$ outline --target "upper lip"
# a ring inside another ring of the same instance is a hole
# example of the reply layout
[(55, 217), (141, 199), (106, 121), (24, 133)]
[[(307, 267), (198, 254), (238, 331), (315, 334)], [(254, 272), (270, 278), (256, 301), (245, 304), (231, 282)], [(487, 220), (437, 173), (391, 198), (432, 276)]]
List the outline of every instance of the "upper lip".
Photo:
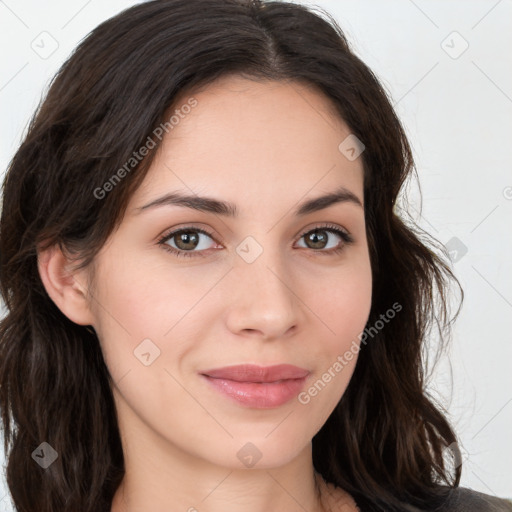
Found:
[(231, 366), (203, 371), (202, 374), (213, 378), (221, 378), (241, 382), (273, 382), (281, 380), (298, 379), (306, 377), (310, 372), (303, 368), (288, 364), (282, 364), (271, 366), (260, 366), (252, 364), (244, 364), (240, 365)]

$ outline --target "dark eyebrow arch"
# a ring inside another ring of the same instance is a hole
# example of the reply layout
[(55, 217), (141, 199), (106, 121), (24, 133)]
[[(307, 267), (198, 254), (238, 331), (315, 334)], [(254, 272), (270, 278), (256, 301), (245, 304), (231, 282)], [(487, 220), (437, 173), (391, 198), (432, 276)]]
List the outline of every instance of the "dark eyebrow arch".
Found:
[[(238, 216), (238, 210), (236, 205), (231, 203), (203, 196), (193, 195), (189, 195), (177, 192), (172, 192), (154, 200), (147, 204), (136, 209), (136, 213), (156, 207), (174, 205), (211, 213), (233, 218)], [(362, 203), (358, 197), (348, 189), (341, 187), (332, 192), (309, 200), (301, 204), (295, 209), (294, 215), (301, 216), (325, 209), (334, 204), (339, 203), (353, 203), (363, 208)]]

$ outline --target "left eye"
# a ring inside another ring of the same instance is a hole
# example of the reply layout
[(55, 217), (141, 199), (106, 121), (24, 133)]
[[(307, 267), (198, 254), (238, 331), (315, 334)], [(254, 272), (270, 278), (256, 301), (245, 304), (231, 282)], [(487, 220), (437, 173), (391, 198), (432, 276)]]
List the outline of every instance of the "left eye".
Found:
[[(204, 230), (197, 228), (184, 228), (177, 231), (175, 231), (165, 236), (160, 242), (168, 250), (179, 256), (192, 256), (195, 254), (188, 254), (191, 252), (200, 252), (209, 248), (204, 246), (201, 242), (201, 235), (205, 235), (211, 239), (212, 235)], [(174, 239), (177, 245), (177, 247), (167, 244)], [(197, 248), (201, 250), (193, 251), (192, 250)]]
[[(192, 257), (193, 256), (204, 256), (207, 249), (212, 248), (200, 238), (208, 237), (213, 240), (213, 234), (199, 228), (193, 227), (186, 227), (170, 233), (161, 238), (158, 243), (164, 246), (164, 249), (178, 256)], [(349, 233), (335, 226), (318, 226), (301, 234), (299, 240), (304, 238), (306, 242), (306, 249), (311, 249), (314, 253), (325, 254), (327, 255), (340, 252), (344, 249), (346, 245), (353, 243), (353, 238)], [(329, 247), (328, 243), (333, 234), (343, 241)]]
[[(352, 242), (352, 238), (347, 232), (335, 227), (317, 227), (301, 235), (300, 239), (305, 238), (306, 242), (313, 244), (314, 247), (305, 247), (328, 253), (339, 251), (343, 248), (344, 245)], [(326, 235), (326, 233), (334, 234), (343, 240), (342, 247), (340, 248), (339, 243), (326, 248), (327, 240), (332, 237)], [(325, 248), (329, 249), (324, 251)]]

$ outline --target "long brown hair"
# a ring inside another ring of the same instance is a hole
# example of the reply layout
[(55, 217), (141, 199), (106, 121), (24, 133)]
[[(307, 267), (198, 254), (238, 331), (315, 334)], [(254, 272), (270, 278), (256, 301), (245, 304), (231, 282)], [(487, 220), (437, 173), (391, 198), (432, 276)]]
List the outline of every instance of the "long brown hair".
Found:
[[(451, 325), (447, 285), (455, 280), (440, 244), (415, 225), (396, 202), (403, 185), (416, 172), (409, 144), (387, 94), (370, 69), (352, 52), (340, 27), (328, 13), (292, 3), (242, 0), (155, 0), (131, 7), (98, 26), (76, 49), (55, 77), (5, 175), (0, 226), (0, 288), (8, 312), (0, 323), (0, 402), (7, 458), (6, 479), (18, 512), (107, 512), (124, 473), (124, 462), (109, 374), (96, 335), (90, 327), (77, 325), (64, 316), (45, 292), (37, 267), (37, 247), (57, 244), (85, 268), (122, 220), (129, 199), (146, 174), (160, 141), (155, 139), (153, 130), (165, 123), (179, 95), (208, 84), (222, 76), (236, 74), (258, 80), (282, 80), (313, 85), (331, 100), (339, 115), (363, 144), (365, 214), (373, 277), (373, 299), (368, 325), (374, 325), (391, 304), (399, 303), (403, 310), (362, 348), (350, 384), (327, 422), (313, 439), (313, 464), (324, 479), (348, 490), (364, 511), (422, 510), (443, 499), (446, 489), (458, 486), (462, 467), (447, 463), (445, 451), (457, 441), (443, 409), (427, 394), (423, 351), (431, 333), (437, 333), (443, 347)], [(157, 146), (99, 199), (98, 192), (152, 135)], [(45, 471), (36, 466), (30, 454), (46, 441), (60, 456)]]

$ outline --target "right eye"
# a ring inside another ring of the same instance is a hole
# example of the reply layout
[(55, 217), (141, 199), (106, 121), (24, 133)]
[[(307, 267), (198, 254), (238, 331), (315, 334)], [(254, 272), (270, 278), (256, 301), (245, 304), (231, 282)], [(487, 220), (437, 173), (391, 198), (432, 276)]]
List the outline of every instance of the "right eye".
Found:
[[(203, 229), (195, 227), (185, 227), (171, 232), (164, 235), (158, 242), (166, 250), (179, 257), (183, 256), (187, 257), (200, 256), (204, 256), (204, 252), (209, 248), (204, 246), (208, 244), (200, 239), (208, 237), (212, 239), (213, 234)], [(169, 243), (173, 241), (175, 245), (174, 246)], [(198, 248), (201, 250), (193, 250)]]

